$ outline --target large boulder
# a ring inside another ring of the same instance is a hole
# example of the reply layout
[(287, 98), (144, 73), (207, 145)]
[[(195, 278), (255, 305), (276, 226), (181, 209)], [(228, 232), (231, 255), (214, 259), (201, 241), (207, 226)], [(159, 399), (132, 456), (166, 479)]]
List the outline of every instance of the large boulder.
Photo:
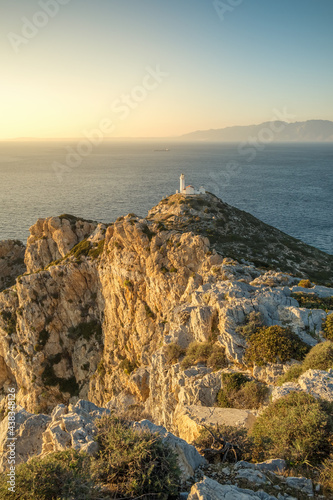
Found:
[(94, 438), (97, 432), (95, 422), (96, 418), (99, 418), (105, 414), (110, 414), (110, 410), (98, 407), (89, 401), (80, 400), (74, 405), (69, 405), (68, 409), (64, 404), (56, 406), (51, 415), (52, 420), (43, 434), (43, 443), (42, 454), (44, 455), (51, 452), (62, 451), (70, 447), (78, 451), (82, 451), (92, 455), (96, 454), (98, 450), (98, 445)]
[(285, 477), (282, 473), (286, 466), (286, 461), (279, 459), (269, 460), (271, 461), (254, 464), (243, 461), (232, 464), (221, 463), (217, 464), (212, 464), (199, 469), (196, 473), (195, 479), (197, 483), (193, 485), (189, 498), (191, 500), (209, 499), (213, 500), (217, 499), (236, 500), (240, 499), (245, 500), (251, 499), (270, 500), (274, 499), (283, 500), (310, 499), (314, 498), (314, 490), (312, 481), (304, 477)]
[(204, 425), (208, 426), (225, 425), (230, 426), (250, 428), (253, 424), (255, 420), (255, 413), (248, 410), (243, 410), (231, 408), (226, 408), (208, 407), (193, 405), (177, 407), (174, 420), (174, 426), (177, 430), (177, 434), (183, 439), (191, 443), (199, 436), (200, 430), (204, 428)]
[(8, 460), (8, 455), (11, 449), (7, 445), (14, 443), (13, 452), (15, 449), (15, 462), (17, 466), (20, 463), (25, 462), (32, 456), (40, 455), (42, 452), (43, 434), (51, 420), (49, 416), (41, 414), (37, 415), (32, 414), (20, 407), (17, 407), (15, 414), (15, 441), (9, 439), (8, 430), (9, 423), (8, 420), (8, 415), (3, 419), (0, 425), (0, 473), (9, 467)]
[(247, 489), (242, 489), (232, 485), (223, 485), (214, 480), (206, 477), (201, 481), (193, 485), (187, 500), (277, 500), (277, 496), (272, 496), (262, 491), (263, 490), (255, 492)]

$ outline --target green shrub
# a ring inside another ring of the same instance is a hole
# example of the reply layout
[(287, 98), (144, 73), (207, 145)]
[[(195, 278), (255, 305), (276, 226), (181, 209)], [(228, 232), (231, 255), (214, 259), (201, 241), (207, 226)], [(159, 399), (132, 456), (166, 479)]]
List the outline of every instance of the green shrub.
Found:
[(295, 334), (290, 329), (275, 325), (273, 326), (262, 328), (251, 336), (248, 340), (248, 347), (245, 354), (245, 362), (250, 365), (256, 364), (260, 366), (270, 363), (283, 363), (291, 359), (302, 360), (310, 348)]
[(333, 367), (333, 342), (328, 341), (317, 344), (313, 347), (306, 356), (302, 364), (294, 365), (282, 376), (278, 379), (278, 384), (281, 385), (285, 382), (293, 381), (297, 380), (299, 376), (305, 372), (310, 369), (317, 370), (327, 370)]
[(218, 393), (217, 398), (218, 407), (245, 409), (243, 408), (258, 409), (264, 401), (265, 397), (267, 396), (268, 390), (265, 385), (249, 380), (249, 378), (241, 373), (222, 373), (222, 387)]
[(319, 309), (328, 310), (333, 309), (333, 296), (331, 297), (321, 298), (312, 293), (295, 292), (290, 295), (297, 300), (300, 306), (300, 307), (314, 309)]
[(99, 447), (98, 457), (92, 460), (92, 470), (93, 478), (106, 485), (112, 494), (124, 497), (137, 497), (141, 495), (162, 500), (177, 498), (180, 475), (175, 452), (167, 445), (163, 443), (160, 437), (147, 431), (132, 429), (130, 425), (113, 417), (105, 416), (97, 422), (98, 429), (97, 440)]
[(66, 499), (91, 500), (101, 498), (100, 489), (91, 480), (89, 476), (89, 468), (90, 458), (84, 454), (71, 449), (69, 450), (50, 454), (43, 458), (34, 458), (25, 464), (21, 464), (16, 467), (15, 492), (8, 491), (7, 477), (5, 473), (0, 475), (0, 498), (4, 500), (51, 500)]
[(277, 385), (281, 385), (280, 386), (284, 383), (289, 382), (296, 381), (303, 372), (302, 364), (293, 364), (282, 376), (281, 375), (277, 381)]
[(77, 261), (79, 261), (81, 256), (87, 256), (91, 248), (91, 246), (90, 242), (85, 239), (79, 243), (75, 246), (73, 248), (70, 252), (69, 255), (73, 255)]
[(185, 355), (186, 350), (182, 348), (179, 344), (175, 343), (169, 343), (171, 344), (167, 344), (164, 348), (164, 355), (166, 359), (167, 365), (171, 365), (178, 362), (179, 358)]
[(95, 247), (95, 248), (89, 250), (88, 255), (94, 259), (98, 258), (102, 253), (104, 249), (105, 241), (105, 239), (104, 239), (100, 241), (99, 242)]
[(185, 357), (180, 365), (185, 369), (197, 364), (200, 363), (206, 364), (208, 359), (213, 351), (213, 345), (208, 342), (192, 342), (187, 349)]
[(219, 346), (210, 342), (192, 342), (186, 351), (186, 355), (181, 364), (182, 369), (186, 369), (200, 363), (206, 365), (213, 370), (217, 370), (226, 367), (228, 363), (225, 354), (225, 349), (221, 346)]
[(226, 356), (224, 347), (220, 346), (213, 345), (213, 350), (211, 354), (207, 360), (207, 367), (212, 369), (214, 371), (224, 368), (228, 365), (227, 357)]
[(325, 321), (323, 325), (323, 329), (325, 338), (329, 340), (333, 340), (333, 313), (332, 313), (327, 316)]
[(299, 287), (308, 288), (312, 288), (312, 285), (309, 279), (302, 279), (304, 280), (300, 280), (300, 282), (298, 284)]
[(332, 498), (333, 488), (333, 455), (332, 455), (324, 461), (322, 465), (320, 476), (319, 480), (322, 485), (324, 489), (324, 494), (327, 495), (327, 498)]
[(236, 328), (236, 332), (243, 336), (243, 337), (248, 338), (252, 335), (259, 329), (263, 327), (264, 327), (264, 320), (262, 315), (260, 312), (256, 312), (252, 311), (246, 318), (244, 324), (239, 326)]
[(287, 460), (292, 463), (302, 463), (306, 461), (313, 463), (318, 463), (329, 454), (330, 448), (328, 443), (332, 429), (332, 421), (326, 409), (325, 405), (307, 393), (301, 392), (292, 392), (270, 404), (257, 419), (251, 432), (256, 449), (257, 459), (266, 459), (279, 457)]

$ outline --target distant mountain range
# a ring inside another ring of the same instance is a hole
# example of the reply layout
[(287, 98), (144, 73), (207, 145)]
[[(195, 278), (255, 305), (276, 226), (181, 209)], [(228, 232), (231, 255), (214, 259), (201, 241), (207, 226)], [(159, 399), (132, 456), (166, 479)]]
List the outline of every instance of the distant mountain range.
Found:
[(260, 142), (333, 142), (333, 122), (326, 120), (307, 120), (309, 121), (289, 123), (281, 121), (277, 121), (265, 122), (259, 125), (241, 126), (235, 126), (219, 129), (201, 130), (182, 135), (179, 139), (184, 140), (210, 142), (247, 142), (251, 138), (255, 138)]

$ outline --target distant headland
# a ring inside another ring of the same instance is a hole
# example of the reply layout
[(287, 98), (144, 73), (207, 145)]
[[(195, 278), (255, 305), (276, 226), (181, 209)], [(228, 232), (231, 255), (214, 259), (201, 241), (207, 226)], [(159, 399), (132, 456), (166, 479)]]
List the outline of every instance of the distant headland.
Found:
[(248, 142), (251, 137), (260, 137), (260, 134), (264, 136), (262, 142), (333, 142), (333, 122), (328, 120), (312, 120), (290, 123), (283, 121), (276, 120), (263, 123), (257, 125), (241, 126), (235, 126), (218, 129), (200, 130), (182, 135), (179, 139), (183, 140), (209, 142), (239, 142), (244, 141)]

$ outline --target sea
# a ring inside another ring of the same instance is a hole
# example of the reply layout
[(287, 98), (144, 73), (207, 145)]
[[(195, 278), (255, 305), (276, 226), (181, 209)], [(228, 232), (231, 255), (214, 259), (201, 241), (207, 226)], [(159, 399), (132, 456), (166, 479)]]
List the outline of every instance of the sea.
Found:
[(241, 148), (236, 143), (190, 143), (171, 141), (133, 141), (116, 140), (93, 144), (78, 140), (68, 141), (20, 141), (0, 142), (0, 240), (19, 239), (25, 242), (29, 234), (29, 228), (37, 219), (67, 213), (89, 219), (110, 223), (120, 216), (132, 213), (145, 217), (150, 209), (164, 197), (174, 193), (179, 187), (179, 175), (185, 173), (186, 183), (198, 187), (203, 186), (227, 203), (252, 214), (263, 221), (328, 253), (333, 254), (333, 143), (316, 143), (262, 144), (258, 147)]

